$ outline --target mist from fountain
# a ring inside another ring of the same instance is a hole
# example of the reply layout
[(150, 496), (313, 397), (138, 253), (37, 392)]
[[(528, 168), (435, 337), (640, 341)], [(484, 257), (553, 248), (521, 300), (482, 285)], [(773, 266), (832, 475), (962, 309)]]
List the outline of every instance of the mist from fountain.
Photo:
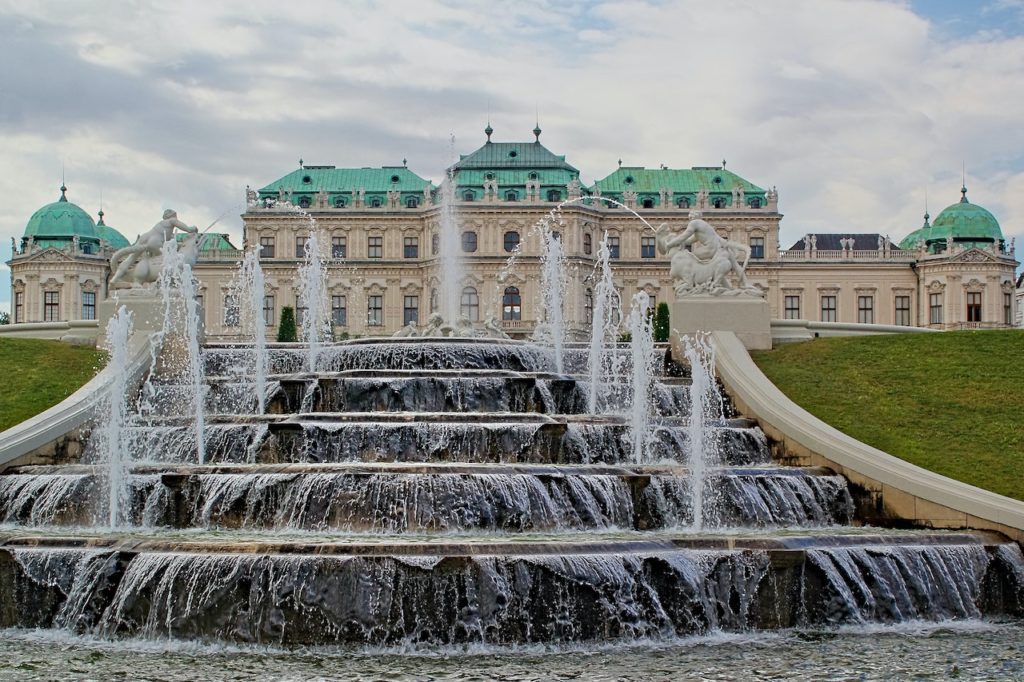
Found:
[[(170, 333), (183, 330), (185, 334), (185, 368), (187, 375), (190, 397), (194, 415), (194, 435), (198, 463), (205, 463), (205, 403), (207, 388), (199, 338), (201, 333), (200, 311), (198, 306), (196, 281), (190, 264), (185, 260), (185, 255), (178, 250), (176, 241), (168, 240), (161, 248), (163, 263), (158, 282), (163, 300), (165, 313), (161, 335), (162, 343), (166, 344)], [(176, 309), (181, 313), (184, 319), (176, 321), (174, 313)]]
[(266, 288), (265, 279), (259, 259), (259, 247), (255, 246), (246, 252), (239, 271), (234, 294), (239, 310), (239, 322), (245, 334), (251, 336), (253, 345), (253, 372), (255, 396), (259, 414), (264, 414), (266, 406), (267, 378), (269, 360), (266, 342), (266, 321), (263, 315), (263, 308)]
[(705, 485), (708, 467), (720, 463), (718, 440), (714, 438), (711, 426), (722, 421), (724, 417), (723, 400), (716, 378), (714, 347), (706, 338), (699, 336), (682, 336), (682, 341), (685, 357), (691, 372), (689, 392), (691, 410), (687, 431), (690, 444), (688, 466), (690, 477), (692, 508), (692, 528), (694, 532), (700, 531), (706, 523), (715, 523), (714, 514), (708, 514)]
[(589, 381), (588, 392), (588, 413), (597, 414), (607, 406), (607, 377), (611, 374), (609, 346), (615, 343), (621, 316), (621, 299), (615, 286), (610, 265), (610, 250), (608, 244), (608, 234), (606, 231), (598, 247), (598, 258), (594, 272), (597, 282), (593, 289), (593, 301), (590, 339), (587, 364)]
[(439, 241), (439, 250), (440, 284), (437, 298), (438, 310), (447, 324), (454, 325), (461, 315), (461, 292), (463, 280), (465, 276), (465, 265), (462, 253), (461, 235), (457, 215), (456, 200), (457, 174), (451, 170), (440, 186)]
[(324, 341), (330, 339), (329, 301), (327, 291), (327, 274), (326, 265), (321, 253), (320, 236), (314, 219), (309, 215), (310, 231), (305, 243), (305, 250), (303, 262), (298, 269), (298, 296), (304, 307), (304, 311), (300, 324), (302, 341), (308, 344), (307, 361), (307, 371), (315, 372)]
[(541, 278), (541, 287), (543, 298), (544, 319), (547, 324), (554, 355), (556, 372), (564, 373), (564, 351), (566, 334), (564, 315), (564, 294), (567, 284), (566, 269), (566, 261), (559, 233), (552, 229), (550, 223), (544, 223), (541, 235), (543, 248), (541, 256), (542, 265)]
[(130, 455), (125, 427), (128, 416), (127, 394), (128, 386), (128, 342), (132, 329), (132, 314), (122, 305), (108, 322), (105, 335), (109, 358), (108, 366), (113, 373), (103, 412), (106, 421), (99, 433), (103, 441), (98, 449), (105, 463), (106, 486), (108, 490), (108, 521), (111, 529), (119, 528), (125, 523), (124, 511), (128, 504), (129, 494), (127, 465)]
[(633, 461), (639, 464), (648, 463), (648, 445), (655, 357), (654, 348), (652, 315), (650, 313), (650, 298), (646, 292), (641, 291), (632, 297), (628, 326), (630, 337), (630, 360), (631, 368), (629, 426), (633, 457)]

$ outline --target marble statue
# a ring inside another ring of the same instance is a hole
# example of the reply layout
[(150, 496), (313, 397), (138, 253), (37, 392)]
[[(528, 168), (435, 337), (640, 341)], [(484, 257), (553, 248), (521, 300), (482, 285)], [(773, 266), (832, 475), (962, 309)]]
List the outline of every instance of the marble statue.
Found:
[(425, 329), (422, 334), (423, 337), (433, 337), (442, 336), (441, 330), (444, 325), (443, 317), (438, 313), (435, 312), (430, 315)]
[(405, 326), (401, 328), (392, 335), (393, 338), (404, 338), (417, 337), (419, 335), (415, 321), (409, 321)]
[(467, 338), (476, 336), (476, 332), (471, 321), (468, 317), (463, 316), (459, 318), (450, 335), (453, 336), (463, 338)]
[(505, 339), (510, 339), (509, 335), (503, 330), (499, 322), (495, 316), (492, 314), (487, 317), (484, 324), (485, 335), (490, 338)]
[(173, 240), (175, 229), (180, 229), (190, 235), (178, 248), (184, 254), (189, 265), (195, 265), (201, 245), (198, 227), (189, 226), (179, 220), (175, 211), (170, 209), (164, 211), (162, 219), (147, 232), (139, 236), (134, 244), (117, 250), (111, 258), (110, 265), (114, 273), (110, 281), (111, 286), (121, 282), (127, 282), (134, 286), (151, 284), (157, 280), (162, 262), (161, 250), (165, 242)]
[[(690, 211), (689, 222), (683, 231), (675, 235), (664, 223), (656, 230), (656, 243), (660, 252), (670, 257), (670, 273), (677, 296), (702, 294), (719, 295), (738, 295), (743, 294), (759, 297), (763, 294), (748, 283), (745, 272), (750, 256), (750, 248), (746, 245), (721, 237), (710, 224), (703, 220), (701, 211)], [(732, 274), (738, 283), (734, 286), (728, 278)]]

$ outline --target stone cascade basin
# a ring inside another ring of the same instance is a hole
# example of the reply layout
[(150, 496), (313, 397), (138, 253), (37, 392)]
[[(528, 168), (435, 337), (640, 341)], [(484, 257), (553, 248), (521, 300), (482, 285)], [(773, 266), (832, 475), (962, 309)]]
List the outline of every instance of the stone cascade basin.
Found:
[(256, 414), (249, 347), (222, 344), (205, 349), (205, 461), (198, 462), (194, 420), (180, 409), (188, 388), (156, 378), (137, 402), (127, 428), (126, 524), (111, 530), (106, 512), (109, 476), (94, 440), (78, 462), (13, 467), (0, 474), (0, 627), (59, 628), (100, 637), (171, 638), (296, 646), (323, 644), (408, 646), (542, 644), (658, 638), (775, 628), (1021, 616), (1024, 603), (1024, 560), (1018, 547), (997, 534), (866, 527), (864, 494), (827, 468), (778, 466), (771, 445), (754, 423), (740, 417), (713, 420), (700, 446), (714, 445), (701, 490), (703, 526), (695, 527), (688, 374), (658, 351), (646, 451), (637, 462), (627, 418), (630, 396), (625, 371), (604, 376), (602, 414), (587, 414), (586, 353), (570, 347), (559, 375), (549, 349), (524, 343), (487, 340), (390, 339), (325, 345), (314, 373), (299, 345), (271, 345), (265, 414)]

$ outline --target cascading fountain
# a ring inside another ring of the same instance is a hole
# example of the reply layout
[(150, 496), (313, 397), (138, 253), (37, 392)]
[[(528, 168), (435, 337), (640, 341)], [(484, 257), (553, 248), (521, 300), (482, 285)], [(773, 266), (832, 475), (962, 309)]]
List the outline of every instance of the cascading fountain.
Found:
[(109, 351), (109, 366), (114, 369), (113, 379), (106, 396), (106, 404), (103, 411), (107, 421), (98, 432), (103, 442), (97, 449), (102, 455), (106, 468), (106, 485), (108, 492), (107, 506), (109, 525), (112, 529), (121, 527), (124, 522), (124, 511), (130, 500), (127, 478), (129, 452), (125, 429), (128, 413), (127, 399), (128, 395), (128, 344), (132, 329), (132, 314), (122, 305), (108, 323), (105, 334), (106, 344)]
[(621, 313), (621, 303), (614, 282), (610, 265), (610, 251), (608, 245), (608, 236), (607, 231), (598, 246), (598, 257), (594, 272), (597, 281), (593, 289), (593, 303), (591, 336), (587, 361), (589, 387), (587, 408), (590, 414), (598, 414), (604, 408), (606, 379), (612, 370), (608, 349), (616, 341)]
[(561, 374), (564, 370), (565, 329), (564, 314), (564, 293), (566, 286), (566, 262), (559, 233), (553, 230), (550, 223), (544, 223), (541, 230), (541, 237), (543, 249), (541, 256), (542, 265), (541, 276), (541, 287), (543, 298), (544, 319), (547, 324), (555, 360), (555, 371)]
[(440, 291), (438, 295), (438, 308), (445, 321), (453, 325), (461, 316), (461, 290), (466, 271), (462, 251), (460, 228), (458, 223), (455, 192), (457, 184), (456, 174), (452, 171), (440, 185), (439, 239), (440, 257), (439, 261), (440, 275)]
[(653, 364), (655, 359), (652, 320), (649, 295), (641, 291), (632, 297), (628, 326), (630, 338), (631, 393), (629, 415), (630, 434), (633, 451), (633, 460), (638, 463), (646, 463), (648, 459), (648, 443), (653, 371)]
[(686, 360), (691, 369), (691, 380), (689, 392), (690, 414), (687, 432), (690, 445), (688, 463), (690, 471), (690, 494), (692, 502), (692, 525), (695, 532), (699, 532), (707, 521), (715, 521), (714, 515), (708, 520), (705, 496), (705, 485), (708, 467), (719, 464), (717, 440), (710, 436), (711, 430), (709, 425), (723, 422), (722, 399), (715, 377), (714, 349), (704, 338), (684, 337), (682, 341)]
[(259, 261), (259, 248), (255, 247), (246, 251), (238, 275), (234, 296), (239, 306), (239, 322), (244, 332), (252, 337), (253, 376), (255, 396), (258, 413), (265, 413), (267, 393), (268, 356), (266, 334), (266, 321), (263, 316), (263, 308), (266, 289), (264, 274)]

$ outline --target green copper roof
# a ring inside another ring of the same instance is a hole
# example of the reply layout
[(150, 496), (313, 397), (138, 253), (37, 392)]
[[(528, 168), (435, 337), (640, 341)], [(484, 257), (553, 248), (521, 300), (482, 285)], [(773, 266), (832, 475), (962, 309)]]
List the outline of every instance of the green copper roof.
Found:
[(373, 168), (336, 168), (332, 166), (308, 166), (294, 171), (270, 183), (258, 191), (262, 197), (276, 197), (280, 188), (291, 189), (293, 194), (315, 194), (321, 191), (332, 193), (350, 193), (361, 189), (369, 193), (384, 193), (390, 190), (422, 194), (424, 188), (432, 188), (430, 181), (419, 176), (404, 166)]
[(921, 227), (907, 235), (899, 244), (899, 249), (912, 251), (918, 249), (920, 245), (926, 241), (928, 233), (931, 227), (929, 221), (930, 215), (926, 212), (924, 215), (924, 223)]
[(66, 200), (66, 187), (62, 186), (60, 199), (37, 210), (30, 218), (25, 228), (24, 238), (32, 237), (36, 240), (69, 241), (76, 235), (82, 240), (98, 241), (99, 237), (96, 231), (93, 219), (82, 208)]
[(566, 169), (506, 170), (459, 170), (456, 178), (458, 187), (465, 187), (469, 186), (482, 187), (484, 182), (492, 179), (497, 182), (499, 192), (515, 187), (525, 187), (526, 182), (535, 180), (539, 182), (542, 187), (556, 186), (564, 189), (569, 182), (577, 176), (577, 171)]
[(961, 189), (962, 196), (960, 201), (944, 209), (936, 218), (927, 236), (928, 241), (944, 241), (951, 236), (958, 242), (997, 242), (1003, 238), (999, 223), (991, 213), (982, 207), (969, 202), (966, 197), (966, 186)]
[[(200, 250), (200, 253), (216, 250), (222, 250), (237, 251), (238, 249), (231, 243), (228, 235), (221, 233), (207, 233), (201, 236), (203, 240)], [(182, 232), (176, 232), (175, 237), (178, 242), (182, 242), (188, 235)]]
[(578, 175), (578, 169), (567, 163), (564, 156), (555, 154), (538, 142), (487, 142), (469, 155), (460, 155), (460, 160), (451, 168), (461, 173), (469, 170), (494, 171), (506, 169), (534, 170), (538, 172), (547, 169), (561, 169)]
[(620, 167), (616, 171), (604, 178), (595, 182), (593, 187), (600, 189), (602, 193), (619, 193), (631, 190), (640, 193), (658, 194), (663, 188), (678, 194), (694, 194), (701, 190), (706, 190), (710, 193), (730, 195), (734, 186), (739, 185), (748, 197), (752, 194), (764, 197), (765, 190), (730, 171), (717, 167), (697, 167), (689, 169), (671, 169), (667, 168), (653, 169), (641, 167)]
[(96, 224), (96, 232), (101, 240), (107, 242), (113, 249), (119, 249), (130, 245), (130, 242), (117, 230), (105, 224), (104, 219), (104, 213), (101, 208), (99, 212), (99, 219)]

